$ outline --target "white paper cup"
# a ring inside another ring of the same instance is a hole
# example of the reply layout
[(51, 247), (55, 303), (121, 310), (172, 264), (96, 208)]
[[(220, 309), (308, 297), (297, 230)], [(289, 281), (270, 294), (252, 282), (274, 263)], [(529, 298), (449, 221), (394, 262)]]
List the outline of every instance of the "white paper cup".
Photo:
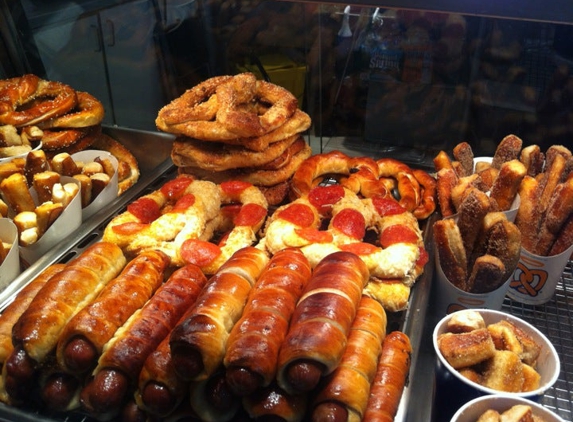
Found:
[[(0, 163), (3, 163), (13, 161), (14, 159), (27, 157), (27, 156), (30, 151), (25, 152), (25, 153), (12, 156), (8, 157), (0, 157)], [(31, 149), (31, 151), (35, 151), (41, 149), (42, 147), (42, 142), (38, 142), (35, 147)]]
[(558, 378), (561, 370), (559, 355), (550, 340), (544, 334), (531, 324), (520, 318), (504, 312), (486, 309), (478, 309), (485, 322), (486, 326), (505, 320), (512, 323), (532, 338), (535, 342), (541, 346), (541, 351), (536, 364), (536, 369), (540, 376), (539, 388), (533, 391), (512, 393), (503, 392), (483, 386), (463, 376), (459, 371), (452, 367), (441, 353), (438, 344), (438, 337), (447, 331), (448, 322), (453, 316), (448, 314), (436, 324), (432, 336), (433, 347), (436, 355), (436, 397), (435, 404), (438, 412), (449, 419), (459, 408), (469, 401), (481, 396), (502, 394), (507, 396), (525, 398), (536, 402), (540, 401), (546, 391), (554, 385)]
[(437, 285), (435, 309), (437, 314), (441, 316), (450, 314), (453, 312), (465, 309), (473, 309), (480, 308), (498, 310), (502, 308), (503, 302), (511, 280), (511, 276), (506, 282), (496, 289), (490, 292), (484, 293), (472, 293), (464, 291), (458, 288), (447, 279), (442, 269), (437, 251), (435, 254), (436, 266), (436, 273)]
[[(82, 224), (81, 197), (80, 191), (67, 206), (62, 213), (56, 220), (40, 238), (37, 242), (29, 246), (24, 247), (20, 247), (20, 255), (28, 264), (32, 264), (56, 245), (65, 239), (75, 231)], [(61, 176), (60, 179), (62, 184), (69, 183), (74, 183), (80, 185), (79, 181), (71, 177)], [(33, 187), (30, 191), (35, 201), (37, 202), (37, 195)]]
[(539, 418), (546, 422), (565, 422), (565, 420), (538, 403), (524, 398), (504, 395), (491, 395), (477, 398), (470, 401), (460, 408), (452, 417), (451, 422), (476, 422), (481, 415), (489, 409), (494, 410), (501, 414), (516, 405), (528, 405), (532, 410), (533, 415)]
[(113, 200), (118, 197), (118, 173), (117, 175), (118, 163), (117, 158), (107, 151), (95, 150), (85, 150), (71, 155), (72, 159), (77, 162), (79, 161), (87, 163), (95, 161), (96, 158), (108, 159), (115, 168), (115, 172), (111, 179), (109, 184), (97, 196), (88, 206), (82, 209), (82, 218), (84, 221), (100, 210)]
[(12, 281), (19, 275), (21, 270), (20, 265), (18, 246), (18, 231), (16, 226), (11, 219), (5, 218), (0, 218), (0, 239), (1, 241), (12, 245), (8, 253), (0, 266), (0, 291), (4, 290), (9, 284)]
[(532, 305), (539, 305), (548, 302), (553, 296), (557, 285), (562, 275), (564, 269), (573, 251), (573, 244), (569, 248), (560, 254), (552, 256), (541, 256), (531, 253), (522, 247), (520, 259), (512, 277), (507, 294), (510, 298), (521, 303)]

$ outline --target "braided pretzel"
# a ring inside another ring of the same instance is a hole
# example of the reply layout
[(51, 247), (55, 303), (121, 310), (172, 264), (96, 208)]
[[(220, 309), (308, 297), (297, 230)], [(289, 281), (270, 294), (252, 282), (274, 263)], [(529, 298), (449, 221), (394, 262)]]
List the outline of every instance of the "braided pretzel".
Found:
[[(45, 120), (63, 115), (74, 108), (77, 103), (77, 94), (72, 88), (65, 84), (59, 82), (40, 80), (34, 93), (26, 98), (22, 98), (18, 101), (11, 103), (11, 110), (4, 111), (0, 116), (0, 124), (10, 124), (19, 127), (26, 125), (33, 125)], [(3, 108), (6, 108), (7, 103), (5, 100)], [(22, 110), (18, 110), (21, 106), (25, 106)]]

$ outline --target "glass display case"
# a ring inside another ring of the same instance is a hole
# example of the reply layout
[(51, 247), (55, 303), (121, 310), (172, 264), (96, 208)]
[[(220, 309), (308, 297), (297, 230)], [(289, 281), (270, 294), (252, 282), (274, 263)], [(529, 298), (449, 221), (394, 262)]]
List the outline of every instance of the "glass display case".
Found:
[[(155, 119), (160, 108), (189, 88), (212, 76), (248, 71), (290, 90), (313, 120), (307, 136), (314, 153), (340, 150), (353, 156), (395, 157), (417, 167), (433, 170), (433, 159), (440, 150), (450, 151), (459, 142), (468, 141), (476, 156), (492, 156), (501, 138), (512, 133), (544, 150), (555, 143), (571, 148), (573, 136), (573, 8), (568, 0), (555, 0), (550, 5), (534, 0), (513, 1), (387, 0), (338, 1), (212, 0), (0, 0), (0, 79), (31, 73), (68, 84), (100, 98), (106, 110), (104, 123), (112, 129), (156, 132)], [(569, 261), (554, 299), (544, 306), (525, 306), (506, 299), (504, 309), (537, 324), (554, 342), (562, 360), (562, 375), (542, 402), (566, 420), (573, 419), (573, 380), (570, 307), (571, 265)], [(400, 420), (417, 421), (430, 420), (433, 412), (433, 354), (430, 337), (435, 318), (431, 309), (430, 280), (423, 281), (416, 306), (399, 322), (415, 332), (418, 348), (415, 353), (416, 379), (410, 379), (408, 395), (416, 398), (416, 406), (400, 410)], [(96, 236), (107, 217), (99, 214), (99, 221), (83, 229), (73, 240)], [(142, 169), (143, 182), (151, 184), (157, 173), (169, 168), (157, 162)], [(154, 145), (146, 144), (146, 150), (134, 153), (143, 161), (153, 156)], [(39, 420), (35, 415), (15, 412), (12, 420)], [(43, 264), (66, 254), (64, 247), (44, 259)], [(120, 210), (124, 203), (116, 202), (110, 212)], [(124, 202), (143, 192), (142, 188), (133, 192)], [(163, 144), (161, 158), (169, 158)], [(137, 150), (137, 139), (129, 145)]]
[(571, 8), (562, 0), (548, 9), (531, 0), (514, 5), (510, 2), (455, 2), (437, 1), (423, 7), (414, 0), (398, 9), (394, 3), (370, 1), (352, 2), (220, 1), (57, 1), (48, 3), (32, 0), (3, 2), (3, 59), (0, 71), (6, 76), (30, 71), (93, 93), (106, 104), (106, 124), (154, 130), (154, 117), (159, 107), (206, 77), (249, 70), (289, 88), (298, 96), (300, 105), (314, 119), (311, 132), (316, 150), (341, 149), (357, 155), (361, 150), (369, 155), (392, 154), (417, 164), (430, 164), (435, 151), (450, 148), (459, 141), (468, 141), (479, 155), (489, 155), (503, 136), (512, 133), (541, 146), (568, 143), (571, 137)]

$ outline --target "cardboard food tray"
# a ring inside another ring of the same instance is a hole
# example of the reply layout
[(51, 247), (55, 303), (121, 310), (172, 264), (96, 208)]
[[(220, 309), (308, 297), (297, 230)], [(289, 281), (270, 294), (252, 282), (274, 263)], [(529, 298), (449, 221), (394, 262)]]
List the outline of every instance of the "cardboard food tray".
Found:
[[(162, 162), (156, 151), (162, 148), (170, 151), (172, 138), (153, 133), (137, 132), (124, 129), (110, 128), (106, 132), (115, 139), (122, 141), (140, 160), (142, 176), (137, 185), (111, 203), (106, 209), (99, 212), (82, 224), (76, 235), (72, 236), (69, 242), (60, 245), (21, 274), (14, 282), (11, 288), (0, 293), (0, 311), (4, 309), (31, 279), (49, 265), (56, 262), (66, 262), (100, 239), (107, 224), (113, 216), (124, 210), (126, 205), (146, 193), (159, 188), (168, 180), (176, 176), (176, 169), (168, 158)], [(418, 387), (427, 388), (426, 380), (417, 375), (419, 350), (423, 347), (421, 343), (425, 319), (434, 269), (434, 265), (431, 227), (438, 215), (434, 214), (422, 224), (425, 244), (430, 257), (424, 272), (416, 282), (412, 290), (407, 311), (388, 313), (387, 332), (400, 330), (409, 336), (413, 349), (409, 379), (403, 394), (395, 421), (418, 420), (410, 414), (419, 406), (409, 406), (410, 396), (417, 397), (420, 393), (416, 391)], [(79, 412), (61, 413), (52, 412), (46, 413), (36, 409), (25, 410), (0, 403), (0, 420), (10, 421), (71, 422), (96, 422), (96, 420)], [(145, 161), (145, 155), (153, 159), (151, 163)]]

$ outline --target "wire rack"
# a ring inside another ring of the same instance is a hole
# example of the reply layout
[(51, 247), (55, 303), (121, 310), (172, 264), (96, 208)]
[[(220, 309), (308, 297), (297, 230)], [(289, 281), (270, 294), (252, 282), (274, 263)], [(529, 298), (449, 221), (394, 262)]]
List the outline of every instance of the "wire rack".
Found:
[(544, 406), (556, 413), (564, 419), (569, 421), (573, 420), (573, 277), (572, 272), (573, 262), (569, 261), (564, 270), (553, 297), (550, 301), (543, 305), (537, 306), (526, 305), (512, 300), (506, 297), (502, 310), (523, 319), (533, 325), (546, 335), (553, 344), (559, 355), (561, 363), (561, 373), (556, 383), (544, 395), (541, 401)]

